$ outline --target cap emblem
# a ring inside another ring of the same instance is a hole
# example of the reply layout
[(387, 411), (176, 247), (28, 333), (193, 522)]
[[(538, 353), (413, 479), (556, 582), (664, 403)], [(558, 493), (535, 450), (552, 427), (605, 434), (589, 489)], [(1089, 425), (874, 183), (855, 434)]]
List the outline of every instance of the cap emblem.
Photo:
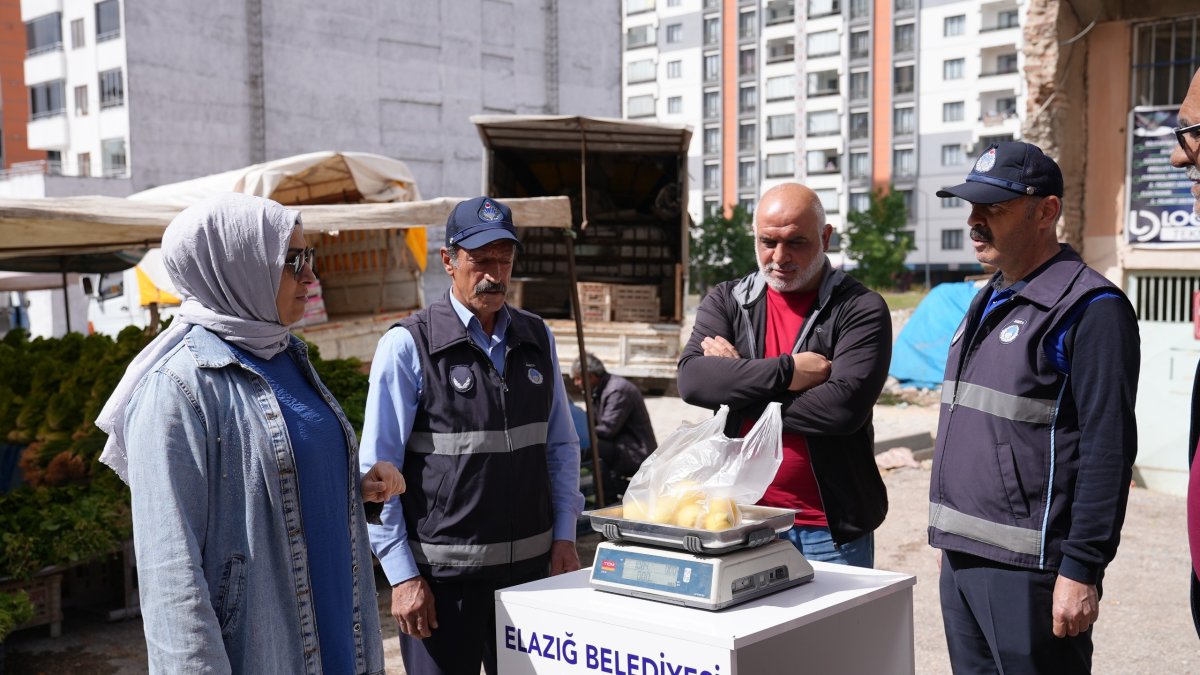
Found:
[(503, 216), (497, 207), (489, 200), (485, 200), (478, 212), (479, 219), (485, 222), (492, 222), (500, 220), (504, 217)]
[(996, 159), (996, 148), (992, 148), (979, 157), (975, 165), (975, 171), (981, 173), (987, 173), (994, 167)]

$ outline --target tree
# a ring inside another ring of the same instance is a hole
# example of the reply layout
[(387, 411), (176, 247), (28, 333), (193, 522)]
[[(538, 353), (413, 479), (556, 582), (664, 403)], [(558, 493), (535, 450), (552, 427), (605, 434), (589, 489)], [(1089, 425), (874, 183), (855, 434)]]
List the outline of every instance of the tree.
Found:
[(915, 249), (911, 233), (906, 230), (908, 211), (902, 194), (890, 186), (887, 190), (877, 189), (872, 191), (867, 211), (854, 211), (849, 214), (850, 225), (846, 233), (848, 241), (845, 247), (846, 258), (856, 261), (859, 267), (852, 274), (867, 286), (877, 289), (891, 288), (906, 270), (904, 262), (908, 252)]
[(693, 225), (689, 234), (690, 246), (690, 275), (693, 289), (703, 294), (712, 286), (720, 282), (745, 275), (756, 268), (755, 249), (750, 214), (743, 206), (733, 206), (730, 217), (724, 217), (721, 209), (715, 209), (698, 225)]

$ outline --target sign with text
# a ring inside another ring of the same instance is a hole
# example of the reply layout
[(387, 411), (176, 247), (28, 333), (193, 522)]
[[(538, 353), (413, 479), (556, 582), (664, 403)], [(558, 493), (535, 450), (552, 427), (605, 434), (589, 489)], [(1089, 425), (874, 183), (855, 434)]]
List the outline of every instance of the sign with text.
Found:
[(1200, 247), (1200, 217), (1194, 213), (1196, 199), (1191, 190), (1197, 184), (1188, 177), (1185, 170), (1170, 165), (1170, 156), (1178, 145), (1174, 131), (1177, 125), (1178, 106), (1136, 107), (1131, 113), (1127, 174), (1128, 204), (1126, 227), (1126, 242), (1135, 246)]

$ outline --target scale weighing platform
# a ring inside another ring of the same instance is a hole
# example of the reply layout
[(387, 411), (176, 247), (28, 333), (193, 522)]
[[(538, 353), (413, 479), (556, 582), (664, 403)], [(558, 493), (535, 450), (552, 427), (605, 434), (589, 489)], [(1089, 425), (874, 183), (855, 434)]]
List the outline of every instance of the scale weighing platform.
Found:
[(603, 533), (609, 540), (598, 545), (589, 583), (597, 590), (707, 610), (718, 610), (811, 581), (814, 575), (813, 568), (789, 541), (778, 539), (776, 534), (789, 530), (794, 521), (794, 510), (740, 505), (744, 521), (736, 528), (715, 532), (622, 519), (620, 506), (590, 512), (593, 528)]

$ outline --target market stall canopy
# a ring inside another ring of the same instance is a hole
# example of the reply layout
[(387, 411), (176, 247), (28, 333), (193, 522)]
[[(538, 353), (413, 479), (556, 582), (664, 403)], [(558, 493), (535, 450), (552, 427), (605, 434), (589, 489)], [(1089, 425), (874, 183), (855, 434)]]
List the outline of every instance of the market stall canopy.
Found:
[(605, 152), (686, 153), (690, 144), (692, 132), (689, 125), (658, 123), (640, 123), (617, 119), (573, 116), (524, 115), (476, 115), (469, 119), (475, 125), (486, 148), (497, 149), (578, 150), (583, 143), (588, 152)]
[[(63, 288), (64, 280), (62, 274), (6, 272), (0, 272), (0, 292), (25, 292), (39, 290), (57, 290)], [(74, 284), (79, 282), (78, 274), (69, 274), (65, 281), (69, 284)]]
[(323, 151), (283, 158), (230, 171), (157, 187), (130, 195), (130, 199), (168, 204), (189, 205), (222, 192), (236, 192), (266, 197), (285, 205), (408, 202), (419, 200), (420, 196), (414, 177), (406, 164), (400, 160), (368, 153)]
[[(107, 197), (68, 197), (27, 200), (0, 199), (0, 269), (8, 269), (13, 258), (89, 254), (157, 247), (166, 226), (182, 210), (181, 206)], [(415, 202), (306, 206), (299, 206), (307, 233), (420, 227), (445, 221), (454, 205), (466, 198), (440, 198)], [(512, 209), (515, 223), (520, 227), (550, 227), (565, 228), (570, 226), (570, 201), (563, 196), (504, 200)]]

